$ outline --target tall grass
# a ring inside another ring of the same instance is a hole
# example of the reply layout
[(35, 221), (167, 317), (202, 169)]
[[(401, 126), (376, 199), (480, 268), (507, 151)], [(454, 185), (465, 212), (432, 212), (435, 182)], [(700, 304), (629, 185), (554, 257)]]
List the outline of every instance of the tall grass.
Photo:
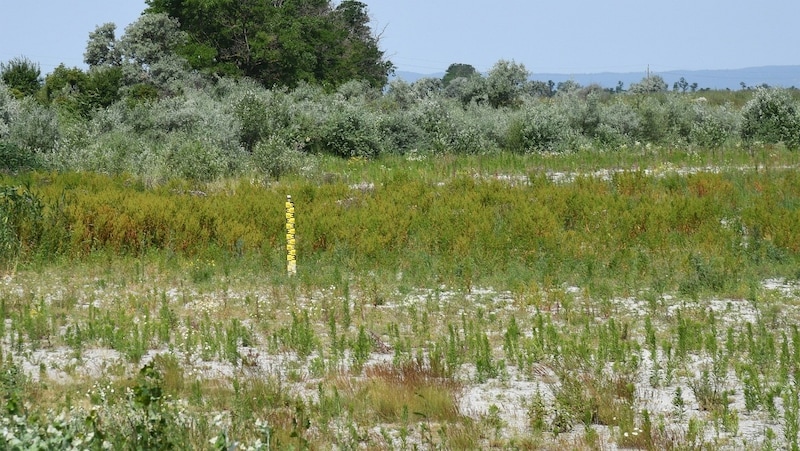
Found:
[[(361, 168), (346, 180), (323, 180), (292, 178), (271, 186), (245, 179), (203, 185), (175, 183), (148, 190), (134, 179), (93, 174), (33, 174), (5, 179), (3, 184), (22, 187), (3, 199), (12, 228), (6, 234), (25, 245), (18, 249), (24, 262), (47, 256), (82, 258), (98, 251), (137, 256), (147, 252), (169, 252), (191, 258), (213, 255), (231, 259), (260, 254), (266, 270), (276, 270), (283, 243), (282, 201), (289, 192), (297, 202), (297, 233), (300, 270), (307, 268), (305, 277), (318, 278), (337, 270), (359, 275), (371, 271), (401, 273), (413, 284), (427, 285), (436, 279), (462, 288), (524, 278), (574, 284), (587, 280), (616, 292), (660, 285), (692, 294), (704, 290), (735, 291), (766, 272), (790, 271), (800, 250), (797, 209), (800, 178), (793, 169), (749, 170), (748, 166), (725, 172), (672, 173), (635, 170), (578, 176), (571, 184), (551, 180), (529, 161), (500, 156), (499, 162), (487, 158), (486, 167), (512, 166), (508, 177), (485, 177), (456, 168), (444, 179), (440, 164), (408, 166), (401, 160), (391, 159), (367, 164), (380, 170)], [(37, 212), (24, 214), (26, 205), (39, 205)]]

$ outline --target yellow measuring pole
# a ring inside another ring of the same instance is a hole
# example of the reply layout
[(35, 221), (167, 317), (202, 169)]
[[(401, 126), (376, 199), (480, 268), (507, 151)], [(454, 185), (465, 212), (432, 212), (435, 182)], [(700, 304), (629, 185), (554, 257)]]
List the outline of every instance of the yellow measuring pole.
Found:
[(295, 210), (291, 195), (287, 195), (287, 200), (285, 204), (286, 210), (286, 234), (287, 246), (286, 244), (287, 252), (287, 271), (288, 275), (292, 276), (296, 275), (297, 268), (296, 263), (296, 250), (295, 227)]

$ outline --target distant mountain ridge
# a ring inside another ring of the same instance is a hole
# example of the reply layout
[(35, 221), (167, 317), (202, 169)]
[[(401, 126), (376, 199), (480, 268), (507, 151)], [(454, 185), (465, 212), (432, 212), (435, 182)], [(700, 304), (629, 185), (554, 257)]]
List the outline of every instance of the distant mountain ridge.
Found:
[[(775, 87), (800, 87), (800, 64), (790, 66), (765, 66), (736, 69), (696, 70), (651, 71), (652, 74), (661, 76), (670, 88), (683, 77), (689, 84), (697, 83), (697, 89), (723, 89), (737, 90), (742, 88), (742, 83), (749, 87), (758, 86), (764, 84)], [(610, 72), (579, 74), (533, 73), (530, 79), (546, 82), (550, 80), (557, 84), (565, 81), (572, 80), (584, 86), (595, 83), (605, 88), (615, 88), (621, 80), (625, 90), (633, 83), (641, 81), (646, 75), (646, 71), (641, 72)], [(444, 72), (427, 74), (405, 71), (397, 71), (395, 77), (411, 83), (419, 79), (428, 77), (439, 78), (444, 77)]]

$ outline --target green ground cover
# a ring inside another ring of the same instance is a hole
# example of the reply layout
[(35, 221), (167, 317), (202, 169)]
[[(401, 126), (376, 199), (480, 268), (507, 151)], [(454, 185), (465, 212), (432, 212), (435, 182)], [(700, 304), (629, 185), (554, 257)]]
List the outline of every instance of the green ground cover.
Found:
[[(153, 187), (134, 177), (79, 173), (25, 173), (0, 179), (0, 246), (3, 278), (0, 286), (2, 415), (0, 440), (8, 447), (153, 449), (225, 449), (237, 442), (243, 449), (354, 448), (530, 449), (547, 448), (732, 449), (797, 448), (800, 411), (796, 373), (800, 359), (800, 333), (797, 328), (800, 189), (796, 153), (777, 146), (686, 152), (636, 145), (616, 152), (474, 156), (389, 155), (373, 160), (320, 158), (312, 172), (271, 181), (243, 178), (204, 183), (174, 181)], [(289, 193), (296, 203), (298, 275), (286, 276), (283, 202)]]

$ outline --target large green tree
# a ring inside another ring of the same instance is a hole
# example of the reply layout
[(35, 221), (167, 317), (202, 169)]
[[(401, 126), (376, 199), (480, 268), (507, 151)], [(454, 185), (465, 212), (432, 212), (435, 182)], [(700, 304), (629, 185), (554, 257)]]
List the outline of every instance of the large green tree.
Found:
[(12, 93), (17, 97), (31, 96), (37, 92), (42, 85), (41, 72), (38, 64), (25, 57), (18, 57), (11, 60), (7, 63), (0, 63), (0, 78), (4, 84), (10, 88)]
[(469, 64), (459, 63), (453, 63), (448, 68), (442, 79), (442, 81), (445, 88), (454, 80), (458, 78), (463, 78), (467, 79), (476, 76), (480, 76), (480, 73), (475, 68), (475, 67)]
[(242, 75), (254, 78), (267, 86), (296, 86), (299, 82), (319, 83), (329, 86), (337, 86), (351, 79), (362, 79), (377, 87), (385, 85), (393, 67), (378, 47), (378, 39), (370, 28), (366, 5), (360, 1), (344, 0), (335, 7), (327, 0), (147, 0), (146, 14), (165, 13), (179, 21), (181, 29), (188, 33), (189, 41), (179, 50), (193, 68), (219, 75)]

